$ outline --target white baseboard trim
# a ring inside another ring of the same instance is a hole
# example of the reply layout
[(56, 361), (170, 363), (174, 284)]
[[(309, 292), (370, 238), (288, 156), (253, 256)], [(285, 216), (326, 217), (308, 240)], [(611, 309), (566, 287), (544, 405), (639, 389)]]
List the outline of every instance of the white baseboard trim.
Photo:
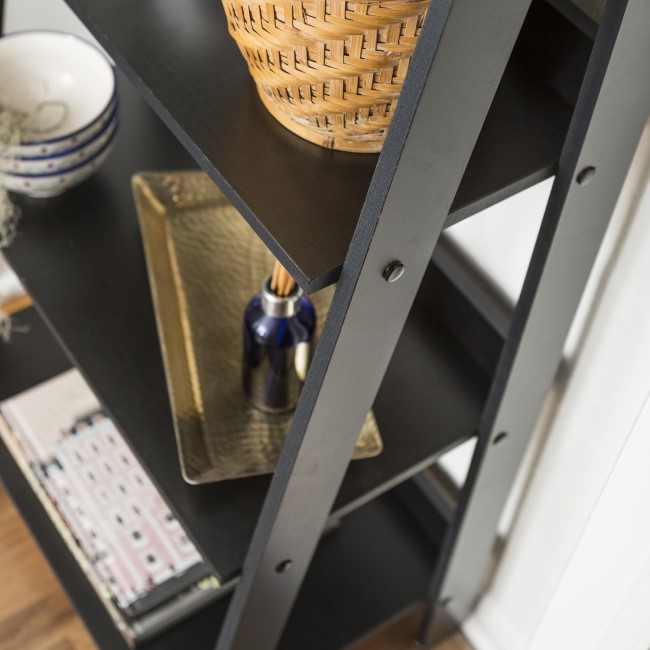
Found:
[(526, 650), (527, 642), (515, 629), (508, 618), (502, 611), (497, 601), (488, 593), (483, 598), (474, 612), (461, 626), (463, 632), (475, 650)]

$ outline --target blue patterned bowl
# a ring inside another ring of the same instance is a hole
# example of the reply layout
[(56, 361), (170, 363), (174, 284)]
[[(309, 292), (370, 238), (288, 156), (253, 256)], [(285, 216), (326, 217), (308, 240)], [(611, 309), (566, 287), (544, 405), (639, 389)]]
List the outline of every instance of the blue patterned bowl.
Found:
[(0, 172), (25, 175), (36, 175), (56, 173), (64, 171), (80, 164), (93, 157), (115, 134), (119, 121), (119, 110), (116, 106), (110, 119), (101, 131), (88, 140), (80, 143), (77, 147), (66, 152), (49, 156), (28, 158), (18, 158), (0, 157)]
[(49, 198), (61, 194), (71, 187), (80, 183), (94, 173), (106, 159), (110, 153), (115, 141), (116, 129), (100, 150), (91, 157), (65, 171), (36, 175), (16, 174), (0, 172), (0, 186), (12, 191), (36, 198)]

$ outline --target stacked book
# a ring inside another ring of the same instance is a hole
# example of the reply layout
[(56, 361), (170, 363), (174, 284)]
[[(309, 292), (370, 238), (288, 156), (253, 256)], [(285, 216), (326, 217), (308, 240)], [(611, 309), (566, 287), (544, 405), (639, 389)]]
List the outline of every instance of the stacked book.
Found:
[(70, 370), (0, 404), (0, 435), (127, 641), (132, 646), (161, 632), (221, 595), (225, 591), (128, 446), (119, 432), (77, 370)]

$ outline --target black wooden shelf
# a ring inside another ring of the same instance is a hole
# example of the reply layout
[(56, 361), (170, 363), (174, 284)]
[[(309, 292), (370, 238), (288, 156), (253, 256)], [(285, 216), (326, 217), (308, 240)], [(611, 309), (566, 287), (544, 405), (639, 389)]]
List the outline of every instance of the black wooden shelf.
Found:
[[(333, 532), (321, 542), (278, 650), (338, 650), (425, 596), (427, 579), (433, 567), (435, 553), (431, 543), (393, 495), (389, 493), (359, 510), (338, 530)], [(126, 650), (128, 646), (114, 625), (104, 607), (18, 467), (0, 440), (0, 477), (60, 582), (100, 648), (114, 650)], [(186, 647), (189, 641), (192, 650), (209, 650), (213, 649), (230, 597), (225, 596), (162, 634), (139, 646), (143, 650), (165, 650)]]
[[(175, 138), (128, 85), (123, 84), (123, 120), (116, 148), (100, 173), (79, 187), (52, 201), (25, 200), (19, 236), (7, 253), (8, 260), (27, 287), (40, 312), (71, 360), (78, 366), (196, 542), (225, 580), (238, 574), (268, 486), (268, 476), (201, 486), (189, 486), (181, 478), (165, 381), (140, 236), (128, 179), (138, 169), (171, 168), (190, 164)], [(424, 296), (416, 303), (388, 371), (375, 407), (386, 449), (379, 457), (351, 463), (334, 510), (334, 516), (349, 512), (430, 464), (436, 455), (473, 434), (488, 390), (488, 379), (446, 329), (434, 321), (424, 306)]]
[(46, 325), (32, 307), (14, 316), (12, 320), (15, 332), (10, 343), (0, 342), (0, 402), (7, 399), (70, 369), (72, 365), (68, 357), (56, 343)]
[[(394, 495), (387, 493), (346, 518), (343, 525), (322, 539), (280, 646), (286, 650), (332, 650), (340, 648), (424, 596), (427, 580), (435, 559), (435, 547), (411, 517), (405, 513)], [(65, 589), (100, 647), (119, 650), (127, 647), (91, 586), (23, 475), (4, 445), (0, 441), (0, 477)], [(0, 400), (65, 371), (70, 364), (35, 311), (31, 309), (17, 315), (16, 322), (28, 333), (15, 333), (12, 344), (0, 344)], [(141, 647), (152, 650), (183, 647), (191, 638), (191, 647), (201, 650), (213, 647), (230, 598), (226, 596)], [(384, 590), (387, 580), (392, 589)]]
[[(14, 462), (4, 444), (0, 440), (0, 478), (28, 526), (33, 537), (39, 545), (60, 582), (100, 648), (109, 648), (117, 650), (127, 650), (127, 646), (98, 597), (53, 524), (19, 468)], [(3, 366), (3, 380), (5, 379)]]
[[(386, 182), (373, 177), (379, 156), (326, 151), (289, 133), (264, 110), (227, 26), (219, 0), (133, 2), (129, 0), (65, 0), (118, 63), (123, 120), (114, 153), (96, 176), (61, 197), (46, 201), (21, 200), (24, 214), (17, 239), (5, 255), (33, 298), (36, 306), (15, 318), (30, 327), (9, 345), (0, 345), (0, 400), (73, 366), (78, 367), (200, 550), (224, 582), (235, 579), (240, 573), (270, 483), (267, 476), (193, 487), (182, 480), (140, 234), (130, 184), (134, 172), (202, 167), (308, 293), (337, 281), (370, 187)], [(331, 531), (321, 540), (279, 646), (283, 650), (332, 650), (341, 648), (424, 596), (447, 523), (413, 498), (411, 477), (432, 463), (438, 455), (476, 433), (503, 343), (507, 320), (490, 300), (475, 301), (485, 290), (457, 268), (453, 255), (439, 247), (421, 286), (373, 406), (385, 445), (379, 457), (350, 463), (330, 517)], [(448, 227), (554, 174), (592, 45), (593, 28), (561, 0), (534, 0), (445, 222)], [(0, 475), (99, 646), (119, 650), (127, 647), (12, 458), (0, 442)], [(231, 597), (226, 596), (142, 647), (152, 650), (190, 646), (198, 649), (213, 648)]]
[[(329, 151), (303, 141), (280, 126), (263, 108), (234, 41), (229, 36), (220, 0), (133, 2), (129, 0), (66, 0), (193, 157), (238, 208), (254, 229), (308, 293), (337, 280), (371, 180), (378, 157)], [(458, 191), (447, 225), (454, 223), (554, 174), (572, 109), (521, 60), (516, 47)], [(525, 29), (519, 41), (529, 38)]]
[[(181, 479), (165, 382), (138, 225), (129, 183), (134, 171), (193, 167), (195, 163), (177, 140), (178, 123), (171, 133), (137, 93), (152, 94), (141, 83), (137, 89), (120, 78), (123, 118), (115, 150), (98, 175), (59, 198), (47, 201), (25, 200), (20, 234), (6, 256), (33, 296), (39, 310), (68, 356), (81, 370), (198, 545), (225, 580), (238, 574), (268, 486), (268, 476), (204, 486), (189, 486)], [(474, 362), (452, 332), (436, 322), (426, 304), (429, 284), (424, 283), (374, 405), (386, 447), (378, 458), (351, 463), (332, 515), (346, 514), (428, 465), (436, 455), (474, 434), (489, 385), (483, 364)], [(473, 172), (471, 162), (462, 185), (468, 187), (467, 211), (495, 200), (552, 171), (552, 160), (563, 133), (569, 104), (522, 73), (522, 63), (515, 61), (503, 82), (492, 112), (502, 116), (510, 110), (510, 119), (501, 124), (519, 135), (507, 158), (517, 165), (495, 165), (501, 131), (485, 129), (472, 158), (484, 173)], [(289, 135), (260, 109), (255, 125), (268, 124), (267, 144), (292, 159), (304, 150), (306, 169), (314, 162), (334, 173), (344, 164), (362, 165), (369, 156), (351, 156), (323, 151)], [(209, 97), (179, 106), (180, 114), (205, 126), (199, 104), (215, 111), (213, 92), (205, 90)], [(188, 28), (169, 1), (155, 4), (138, 3), (131, 8), (136, 12), (170, 12), (169, 21), (179, 20), (181, 37)], [(234, 151), (235, 142), (209, 150), (230, 165), (249, 155), (247, 147), (240, 140), (241, 152)], [(146, 43), (164, 27), (142, 21), (142, 38), (132, 43), (147, 68)], [(540, 132), (540, 146), (531, 150), (525, 134), (533, 121)], [(174, 78), (176, 65), (163, 48), (158, 64)], [(193, 25), (207, 8), (199, 1), (186, 10)], [(87, 10), (95, 15), (119, 14), (119, 7), (102, 13), (103, 2), (96, 2)], [(190, 48), (187, 35), (180, 39), (196, 57), (201, 50), (201, 37)], [(532, 55), (529, 40), (519, 49), (530, 68)], [(245, 75), (240, 82), (243, 96), (252, 89)], [(120, 39), (127, 39), (130, 28), (127, 24), (122, 32), (114, 25)], [(216, 36), (214, 42), (227, 49), (231, 41)], [(537, 171), (531, 171), (523, 162), (535, 158)], [(348, 242), (347, 235), (337, 263), (341, 264)], [(348, 177), (338, 179), (344, 194)], [(547, 15), (554, 9), (537, 4)], [(258, 107), (254, 96), (246, 106)], [(327, 229), (340, 235), (341, 228)]]

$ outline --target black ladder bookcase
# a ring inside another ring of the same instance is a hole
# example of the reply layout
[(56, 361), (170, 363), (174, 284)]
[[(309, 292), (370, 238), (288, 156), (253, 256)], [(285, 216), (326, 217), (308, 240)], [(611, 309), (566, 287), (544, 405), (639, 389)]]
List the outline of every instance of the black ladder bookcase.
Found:
[[(32, 329), (0, 349), (0, 400), (76, 364), (222, 581), (238, 580), (235, 591), (142, 647), (319, 650), (342, 648), (417, 600), (429, 603), (421, 639), (431, 641), (470, 614), (485, 585), (499, 516), (560, 357), (562, 346), (649, 112), (650, 88), (647, 80), (649, 5), (646, 0), (609, 0), (599, 27), (567, 0), (433, 0), (383, 152), (378, 156), (325, 151), (286, 132), (261, 107), (217, 0), (65, 0), (114, 59), (121, 73), (122, 122), (115, 150), (99, 174), (64, 196), (45, 202), (25, 199), (20, 234), (6, 255), (37, 305), (21, 317)], [(335, 297), (275, 476), (189, 487), (181, 478), (153, 313), (129, 181), (134, 171), (190, 168), (203, 167), (307, 293), (337, 282)], [(512, 314), (441, 234), (443, 229), (553, 174), (555, 181), (520, 299)], [(126, 645), (5, 449), (0, 455), (0, 475), (100, 647), (121, 648)], [(444, 451), (474, 435), (478, 440), (468, 477), (452, 508), (434, 509), (419, 490), (423, 471)], [(386, 446), (380, 457), (349, 464), (357, 433), (372, 405)], [(383, 270), (395, 261), (406, 268), (398, 282), (386, 282)], [(340, 528), (322, 538), (322, 530), (340, 519)]]

